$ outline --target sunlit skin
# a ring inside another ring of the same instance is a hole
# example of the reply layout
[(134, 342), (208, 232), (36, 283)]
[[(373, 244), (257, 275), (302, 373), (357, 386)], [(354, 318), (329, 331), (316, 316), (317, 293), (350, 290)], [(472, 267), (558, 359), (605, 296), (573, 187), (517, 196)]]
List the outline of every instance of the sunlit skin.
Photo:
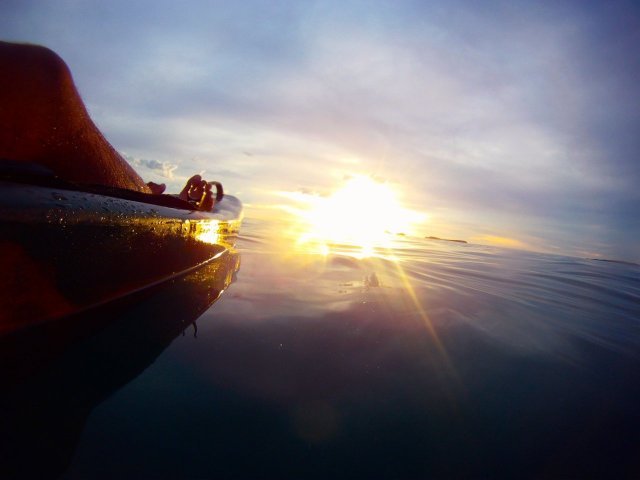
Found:
[(349, 178), (344, 185), (328, 197), (324, 197), (302, 194), (283, 194), (289, 198), (304, 204), (302, 208), (291, 209), (296, 215), (301, 228), (298, 243), (308, 249), (325, 255), (338, 246), (354, 248), (352, 255), (361, 257), (373, 255), (376, 249), (390, 248), (397, 233), (412, 233), (415, 225), (426, 220), (427, 216), (403, 207), (400, 203), (394, 190), (388, 184), (377, 182), (368, 176), (358, 175)]
[[(44, 47), (32, 45), (8, 43), (0, 41), (0, 145), (0, 159), (18, 162), (35, 163), (47, 168), (60, 178), (76, 183), (108, 186), (153, 194), (162, 194), (166, 188), (164, 184), (146, 183), (114, 148), (108, 142), (92, 121), (82, 100), (79, 95), (68, 67), (56, 53)], [(186, 201), (191, 201), (194, 208), (208, 211), (213, 208), (214, 202), (211, 185), (196, 174), (189, 179), (179, 197)]]

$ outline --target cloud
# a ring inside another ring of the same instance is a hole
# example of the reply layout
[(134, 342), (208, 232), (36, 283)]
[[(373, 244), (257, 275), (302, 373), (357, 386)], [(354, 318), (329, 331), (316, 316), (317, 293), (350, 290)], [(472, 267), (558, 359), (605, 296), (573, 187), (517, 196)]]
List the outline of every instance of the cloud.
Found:
[(141, 167), (155, 172), (161, 176), (170, 180), (175, 179), (174, 172), (178, 167), (178, 165), (172, 164), (166, 161), (162, 162), (152, 159), (146, 159), (130, 156), (132, 155), (123, 154), (124, 158), (134, 167)]

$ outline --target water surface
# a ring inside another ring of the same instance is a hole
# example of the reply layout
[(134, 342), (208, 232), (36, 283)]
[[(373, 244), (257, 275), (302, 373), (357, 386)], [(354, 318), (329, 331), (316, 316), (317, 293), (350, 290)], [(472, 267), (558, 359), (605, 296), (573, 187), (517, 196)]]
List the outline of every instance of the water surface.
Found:
[[(216, 303), (197, 319), (197, 329), (185, 320), (167, 338), (145, 353), (145, 339), (153, 340), (154, 323), (150, 320), (114, 358), (102, 357), (81, 376), (70, 379), (69, 398), (88, 388), (102, 392), (81, 405), (82, 413), (69, 406), (62, 417), (78, 419), (61, 461), (64, 478), (480, 478), (497, 477), (538, 478), (576, 477), (631, 478), (640, 476), (640, 357), (640, 266), (414, 238), (399, 238), (395, 249), (361, 260), (345, 254), (304, 254), (257, 222), (247, 220), (238, 246), (242, 265), (236, 280)], [(45, 421), (40, 435), (56, 437), (65, 426)], [(47, 416), (61, 415), (59, 405), (73, 402), (63, 394), (55, 410), (43, 408)], [(71, 358), (74, 364), (95, 354), (95, 345)], [(154, 305), (165, 310), (168, 297), (153, 298)], [(108, 386), (94, 378), (110, 374), (114, 377)], [(124, 335), (120, 332), (109, 338), (107, 347)], [(52, 379), (62, 383), (68, 367)]]

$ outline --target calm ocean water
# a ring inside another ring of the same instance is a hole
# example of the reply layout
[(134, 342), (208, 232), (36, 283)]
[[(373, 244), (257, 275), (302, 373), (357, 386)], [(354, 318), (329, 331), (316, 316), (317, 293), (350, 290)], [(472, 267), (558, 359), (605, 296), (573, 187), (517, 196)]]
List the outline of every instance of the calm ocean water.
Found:
[(18, 419), (11, 433), (28, 447), (21, 453), (34, 470), (71, 478), (640, 478), (640, 266), (556, 256), (441, 241), (399, 238), (397, 246), (379, 257), (360, 259), (341, 254), (325, 256), (299, 253), (256, 222), (247, 219), (238, 246), (242, 267), (219, 301), (188, 326), (201, 312), (184, 312), (185, 306), (164, 292), (145, 300), (150, 305), (130, 314), (140, 325), (120, 327), (63, 355), (17, 395), (3, 413)]

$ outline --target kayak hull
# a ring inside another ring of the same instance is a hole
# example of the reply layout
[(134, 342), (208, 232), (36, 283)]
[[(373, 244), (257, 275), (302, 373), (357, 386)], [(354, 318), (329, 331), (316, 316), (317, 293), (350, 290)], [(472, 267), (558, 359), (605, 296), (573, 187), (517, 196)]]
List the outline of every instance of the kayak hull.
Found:
[(211, 212), (178, 209), (124, 198), (59, 188), (0, 181), (0, 322), (0, 335), (83, 311), (115, 300), (184, 274), (216, 258), (234, 245), (242, 219), (242, 204), (234, 197), (226, 195)]
[(213, 260), (187, 274), (95, 309), (0, 337), (0, 381), (3, 387), (0, 403), (3, 419), (0, 423), (0, 478), (57, 478), (67, 471), (87, 418), (95, 407), (150, 366), (178, 335), (198, 335), (199, 318), (219, 297), (233, 280), (240, 261), (238, 253), (231, 248)]

